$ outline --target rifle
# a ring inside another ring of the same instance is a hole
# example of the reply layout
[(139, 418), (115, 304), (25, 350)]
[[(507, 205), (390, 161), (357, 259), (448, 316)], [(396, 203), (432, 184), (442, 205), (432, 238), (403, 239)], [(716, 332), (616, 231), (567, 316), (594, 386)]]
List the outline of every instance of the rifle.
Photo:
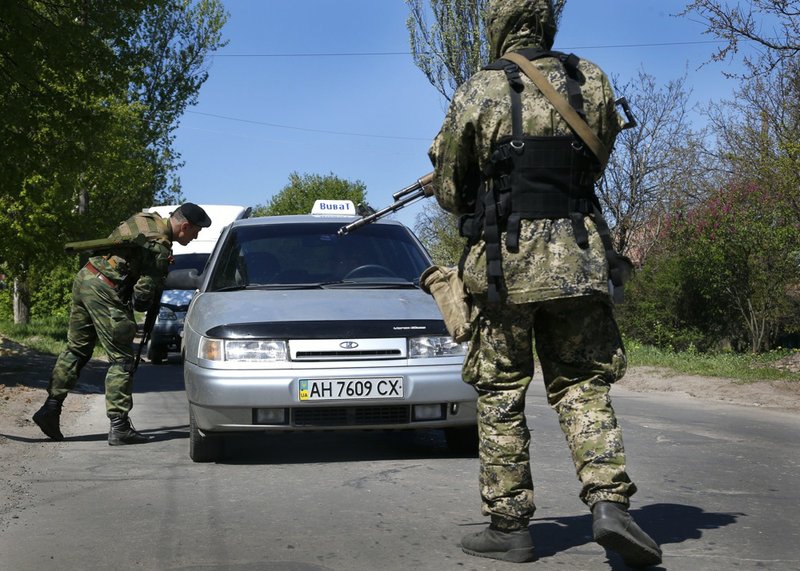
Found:
[(137, 246), (144, 246), (148, 240), (145, 234), (141, 233), (135, 236), (122, 237), (114, 239), (107, 238), (72, 242), (65, 244), (64, 249), (66, 253), (73, 253), (86, 252), (98, 254), (119, 248), (125, 248)]
[(148, 308), (142, 330), (142, 336), (134, 362), (131, 373), (132, 377), (138, 368), (144, 348), (147, 344), (158, 316), (160, 310), (162, 290), (158, 290), (150, 307)]
[(433, 177), (433, 172), (430, 172), (419, 179), (411, 185), (393, 194), (394, 203), (378, 211), (363, 217), (337, 230), (339, 235), (345, 235), (363, 226), (371, 223), (416, 201), (421, 198), (425, 198), (433, 195), (433, 188), (431, 184)]

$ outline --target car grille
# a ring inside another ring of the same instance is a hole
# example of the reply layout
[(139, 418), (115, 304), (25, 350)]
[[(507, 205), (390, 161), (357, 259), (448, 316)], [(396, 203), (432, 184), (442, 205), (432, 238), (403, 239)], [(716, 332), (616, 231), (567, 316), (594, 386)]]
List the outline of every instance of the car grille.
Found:
[(353, 407), (311, 407), (292, 410), (292, 426), (302, 426), (323, 427), (405, 424), (410, 423), (410, 407), (406, 405), (397, 405), (393, 406)]
[(344, 351), (298, 351), (296, 355), (296, 359), (303, 359), (307, 360), (320, 359), (329, 359), (340, 358), (345, 359), (368, 358), (395, 357), (402, 357), (401, 351), (393, 349), (388, 350)]

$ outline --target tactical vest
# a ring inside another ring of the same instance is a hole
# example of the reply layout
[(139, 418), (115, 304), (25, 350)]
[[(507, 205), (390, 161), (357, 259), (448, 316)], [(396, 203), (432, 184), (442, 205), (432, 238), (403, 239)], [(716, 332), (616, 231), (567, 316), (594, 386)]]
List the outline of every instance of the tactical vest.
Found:
[[(502, 232), (506, 232), (506, 248), (512, 252), (518, 251), (521, 219), (570, 219), (577, 243), (583, 249), (590, 245), (583, 217), (600, 212), (600, 204), (594, 192), (594, 181), (602, 170), (600, 162), (576, 134), (560, 136), (528, 136), (523, 133), (521, 93), (524, 88), (518, 65), (500, 58), (483, 69), (504, 71), (509, 84), (512, 119), (512, 134), (495, 142), (489, 162), (485, 166), (474, 213), (460, 217), (459, 233), (468, 240), (460, 265), (462, 269), (469, 248), (483, 236), (485, 243), (489, 302), (499, 302), (503, 279), (500, 238)], [(581, 73), (578, 68), (579, 58), (573, 54), (524, 48), (518, 52), (530, 60), (551, 56), (561, 62), (566, 72), (567, 97), (572, 108), (585, 120), (583, 97), (581, 91)]]

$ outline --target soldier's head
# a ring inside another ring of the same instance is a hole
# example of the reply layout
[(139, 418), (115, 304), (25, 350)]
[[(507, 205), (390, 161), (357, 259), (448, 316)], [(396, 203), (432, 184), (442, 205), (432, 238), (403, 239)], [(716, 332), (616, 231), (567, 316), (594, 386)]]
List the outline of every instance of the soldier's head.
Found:
[(489, 0), (486, 17), (486, 27), (490, 45), (490, 55), (492, 59), (497, 59), (507, 52), (524, 48), (542, 48), (548, 50), (552, 48), (557, 29), (552, 0)]
[(183, 204), (174, 211), (170, 217), (170, 223), (172, 227), (173, 236), (173, 240), (184, 246), (188, 244), (198, 236), (200, 230), (211, 225), (211, 220), (203, 209), (199, 206), (193, 203), (188, 202)]

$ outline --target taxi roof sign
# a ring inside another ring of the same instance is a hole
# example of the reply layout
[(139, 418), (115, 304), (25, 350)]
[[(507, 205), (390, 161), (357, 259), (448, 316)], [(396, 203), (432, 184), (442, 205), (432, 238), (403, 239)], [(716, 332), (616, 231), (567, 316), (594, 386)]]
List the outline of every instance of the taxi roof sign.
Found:
[(349, 200), (316, 200), (313, 206), (311, 213), (312, 215), (345, 216), (356, 216), (356, 209), (354, 203)]

